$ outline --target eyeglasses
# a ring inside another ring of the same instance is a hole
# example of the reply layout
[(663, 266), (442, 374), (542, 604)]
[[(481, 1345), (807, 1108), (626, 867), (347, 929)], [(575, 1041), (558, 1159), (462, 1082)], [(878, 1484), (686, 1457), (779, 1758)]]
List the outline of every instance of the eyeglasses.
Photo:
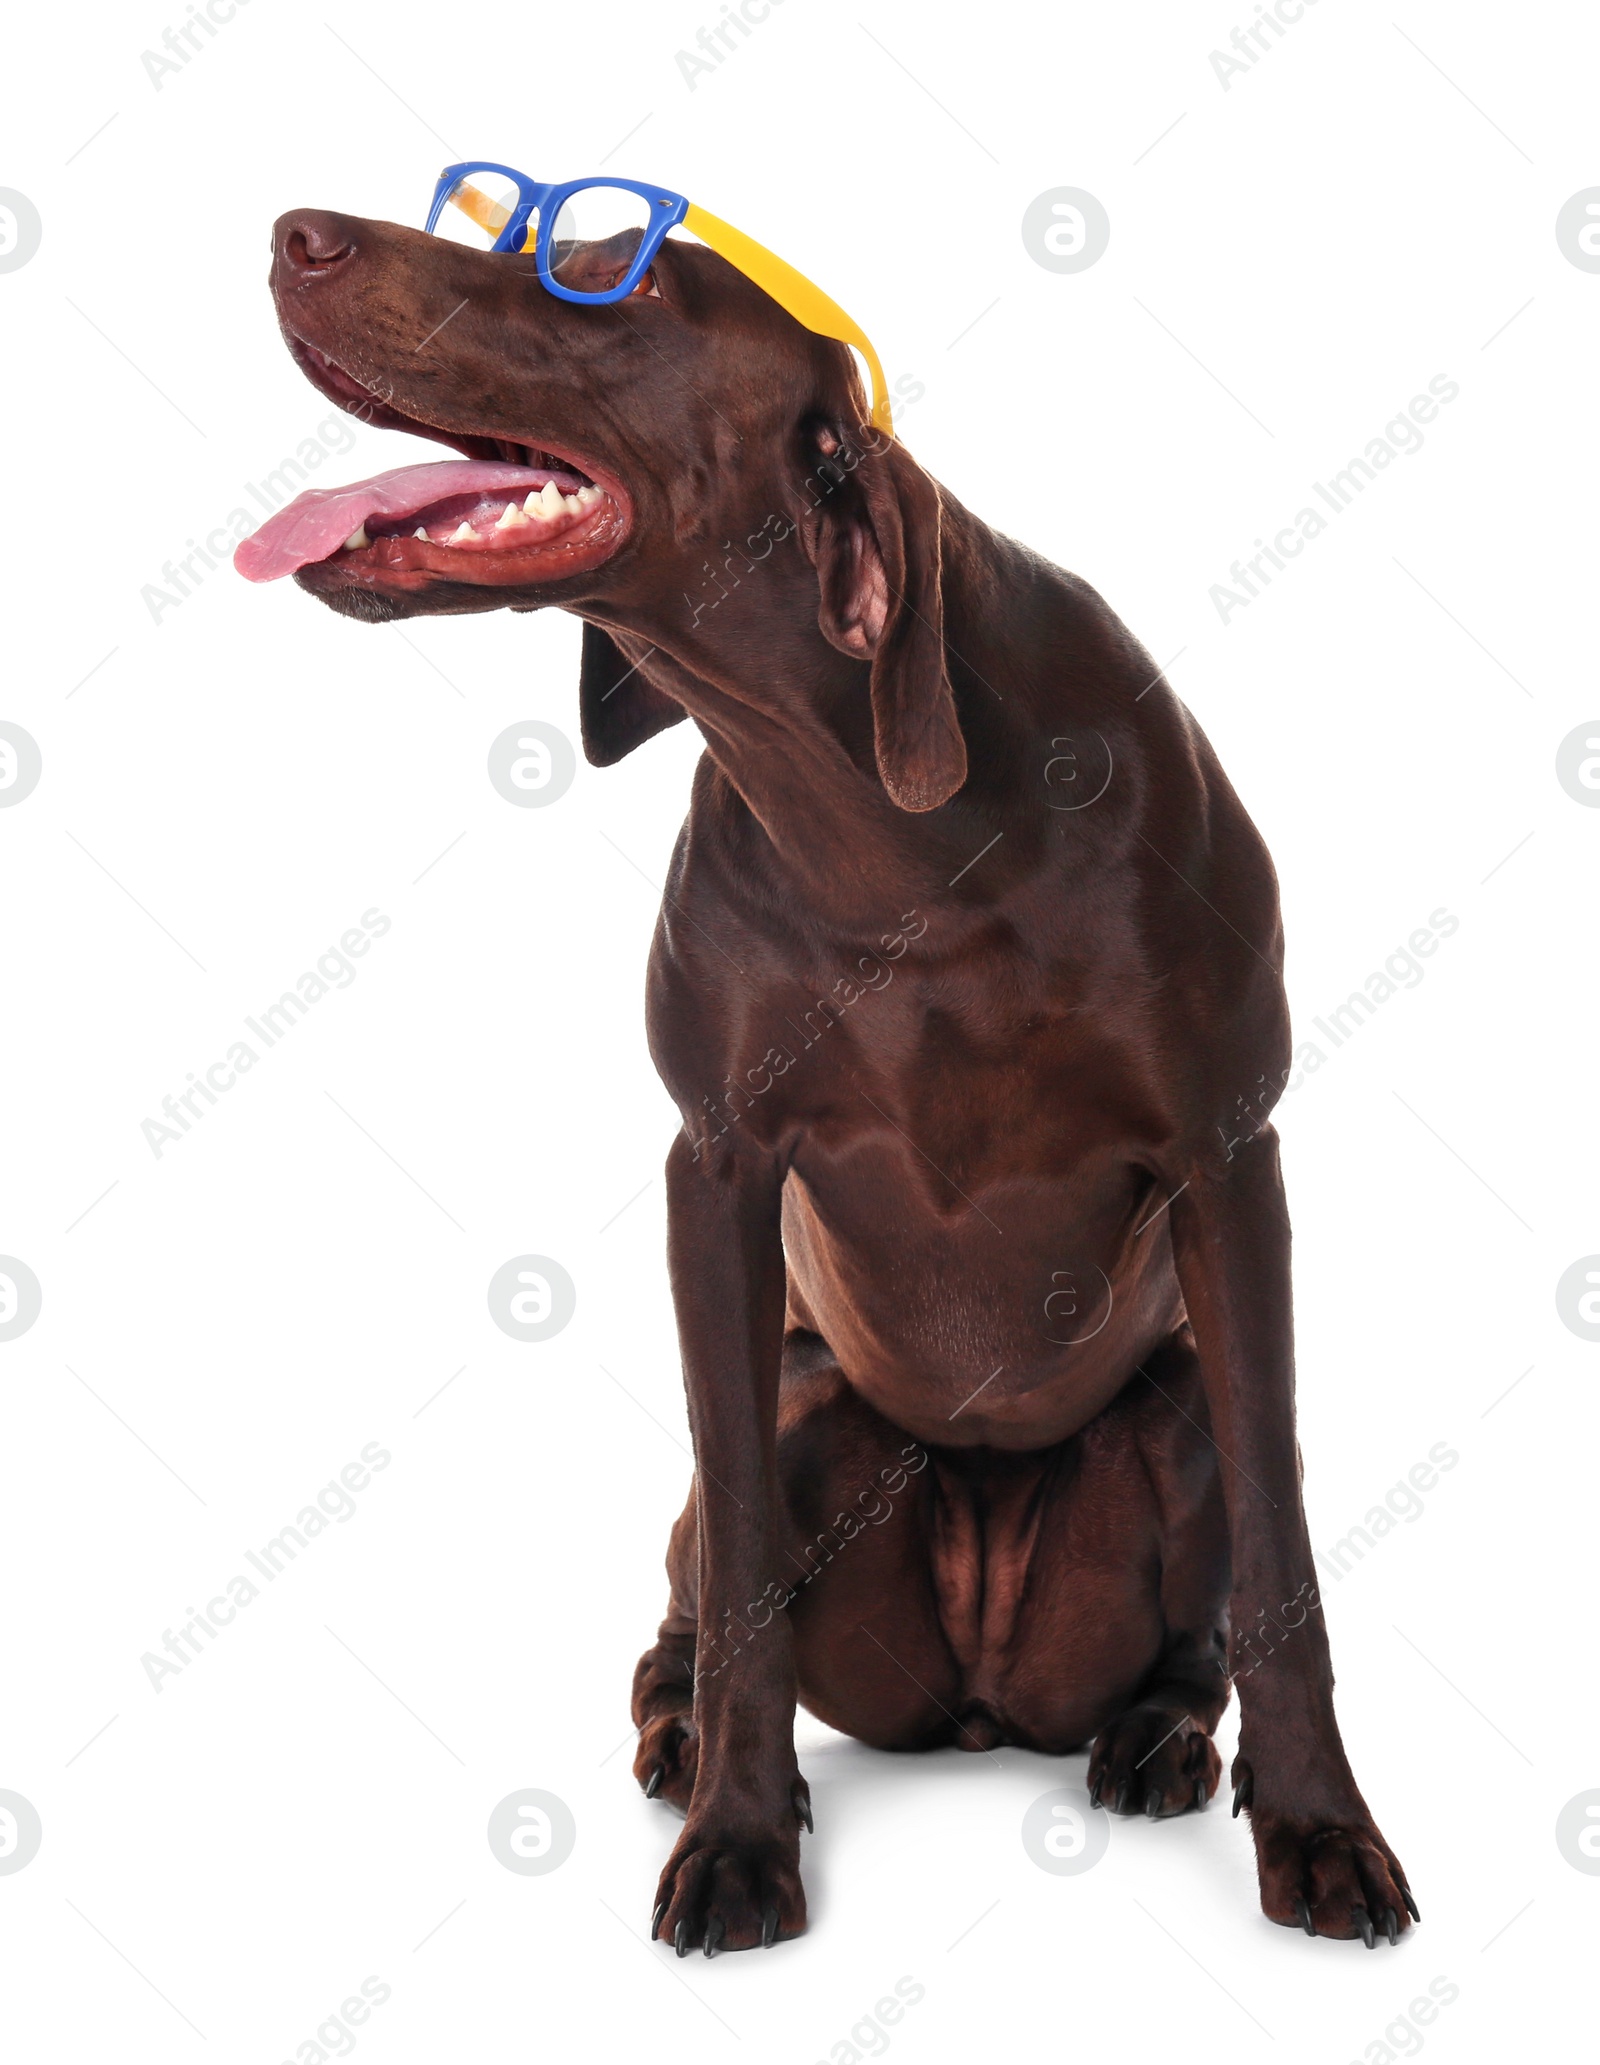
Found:
[[(893, 426), (887, 385), (879, 357), (867, 336), (836, 302), (798, 271), (745, 234), (672, 191), (629, 180), (589, 178), (554, 185), (540, 183), (509, 167), (487, 161), (466, 161), (448, 167), (439, 175), (425, 229), (486, 252), (534, 252), (540, 281), (554, 296), (576, 304), (609, 305), (626, 299), (639, 287), (669, 231), (680, 224), (744, 273), (807, 329), (859, 349), (870, 367), (873, 389), (872, 424), (892, 438)], [(605, 270), (606, 284), (595, 285), (597, 259)]]

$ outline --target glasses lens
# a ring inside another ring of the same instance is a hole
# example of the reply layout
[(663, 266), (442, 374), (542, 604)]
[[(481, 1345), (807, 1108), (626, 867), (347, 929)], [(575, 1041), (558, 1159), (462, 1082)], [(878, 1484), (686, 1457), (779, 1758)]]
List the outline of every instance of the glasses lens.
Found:
[(658, 205), (623, 187), (599, 184), (578, 189), (562, 206), (553, 227), (549, 267), (555, 280), (575, 293), (604, 294), (625, 278)]
[(518, 192), (514, 183), (501, 174), (481, 168), (459, 178), (447, 196), (434, 228), (436, 235), (483, 250), (491, 250), (518, 205)]

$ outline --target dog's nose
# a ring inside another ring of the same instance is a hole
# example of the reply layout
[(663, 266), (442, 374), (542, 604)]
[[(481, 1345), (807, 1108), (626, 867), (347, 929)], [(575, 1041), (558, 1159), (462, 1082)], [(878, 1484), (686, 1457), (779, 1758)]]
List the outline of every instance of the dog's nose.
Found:
[(358, 247), (353, 220), (329, 211), (298, 210), (280, 217), (274, 228), (275, 259), (280, 271), (297, 285), (313, 276), (330, 274), (354, 256)]

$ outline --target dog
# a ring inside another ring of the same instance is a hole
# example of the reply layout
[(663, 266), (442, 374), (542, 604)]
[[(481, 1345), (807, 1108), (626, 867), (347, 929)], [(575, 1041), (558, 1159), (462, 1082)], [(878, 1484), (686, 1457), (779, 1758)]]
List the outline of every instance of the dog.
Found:
[[(670, 1266), (696, 1466), (669, 1545), (669, 1609), (633, 1681), (637, 1780), (685, 1816), (659, 1885), (651, 1932), (682, 1954), (769, 1945), (805, 1929), (799, 1834), (812, 1815), (792, 1736), (795, 1706), (880, 1749), (1084, 1748), (1095, 1807), (1165, 1820), (1206, 1806), (1222, 1774), (1212, 1734), (1236, 1681), (1242, 1703), (1233, 1810), (1249, 1814), (1264, 1913), (1316, 1936), (1392, 1943), (1420, 1917), (1403, 1872), (1356, 1786), (1339, 1734), (1296, 1449), (1288, 1220), (1271, 1112), (1290, 1062), (1278, 896), (1270, 858), (1203, 735), (1144, 650), (1090, 587), (974, 517), (870, 421), (854, 362), (707, 248), (670, 238), (626, 301), (578, 306), (543, 290), (532, 258), (478, 251), (384, 222), (299, 210), (276, 223), (271, 287), (288, 349), (319, 391), (363, 420), (436, 439), (461, 458), (303, 497), (240, 551), (245, 572), (280, 573), (353, 618), (560, 606), (582, 619), (581, 729), (588, 760), (605, 767), (687, 717), (705, 739), (650, 958), (646, 1015), (653, 1057), (683, 1119), (666, 1161)], [(579, 248), (566, 278), (623, 279), (612, 243)]]

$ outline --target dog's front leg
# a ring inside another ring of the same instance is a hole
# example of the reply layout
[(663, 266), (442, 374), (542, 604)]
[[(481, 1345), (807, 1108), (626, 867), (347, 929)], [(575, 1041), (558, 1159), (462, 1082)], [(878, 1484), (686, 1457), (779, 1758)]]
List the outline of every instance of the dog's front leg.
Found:
[(1250, 1812), (1264, 1912), (1273, 1920), (1332, 1937), (1396, 1938), (1416, 1913), (1400, 1864), (1379, 1832), (1350, 1770), (1334, 1714), (1331, 1664), (1302, 1501), (1294, 1406), (1289, 1226), (1274, 1132), (1266, 1128), (1221, 1167), (1197, 1173), (1171, 1206), (1172, 1234), (1180, 1282), (1196, 1339), (1213, 1432), (1222, 1460), (1233, 1561), (1230, 1664), (1241, 1702), (1240, 1749), (1233, 1769), (1237, 1801)]
[(661, 1878), (653, 1932), (673, 1942), (680, 1955), (699, 1944), (708, 1955), (800, 1934), (806, 1923), (799, 1869), (799, 1825), (811, 1812), (794, 1753), (795, 1676), (789, 1623), (777, 1563), (776, 1421), (785, 1303), (785, 1274), (780, 1228), (782, 1166), (754, 1141), (729, 1135), (697, 1156), (681, 1136), (668, 1158), (669, 1260), (695, 1454), (699, 1549), (694, 1715), (699, 1759), (686, 1825)]

